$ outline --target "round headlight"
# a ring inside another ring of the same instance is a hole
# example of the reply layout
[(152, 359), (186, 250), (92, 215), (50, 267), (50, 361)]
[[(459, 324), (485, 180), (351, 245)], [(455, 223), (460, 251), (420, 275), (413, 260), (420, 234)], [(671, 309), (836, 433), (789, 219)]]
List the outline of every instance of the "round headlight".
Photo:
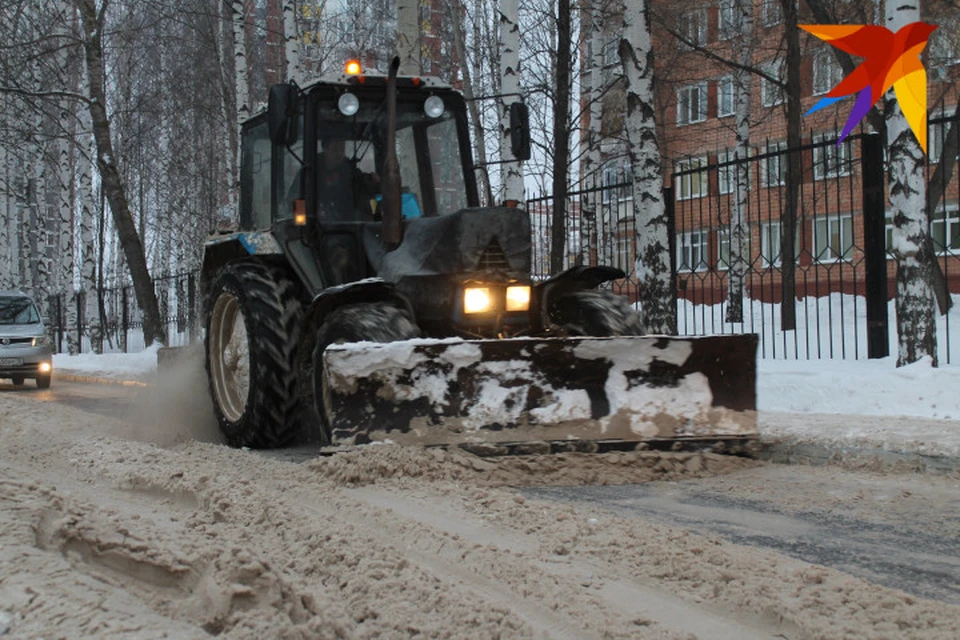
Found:
[(359, 109), (359, 101), (355, 94), (349, 93), (343, 93), (338, 100), (338, 110), (345, 116), (353, 116)]
[(431, 118), (439, 118), (445, 111), (445, 106), (443, 100), (437, 96), (429, 96), (424, 103), (424, 111), (427, 116)]

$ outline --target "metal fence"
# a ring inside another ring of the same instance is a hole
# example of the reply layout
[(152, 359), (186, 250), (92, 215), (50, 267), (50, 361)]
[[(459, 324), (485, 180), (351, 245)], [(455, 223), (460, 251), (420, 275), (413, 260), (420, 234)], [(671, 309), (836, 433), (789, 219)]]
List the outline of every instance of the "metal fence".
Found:
[[(762, 357), (799, 359), (883, 357), (896, 351), (895, 283), (896, 264), (889, 252), (894, 224), (885, 211), (886, 190), (882, 139), (862, 132), (837, 145), (837, 135), (808, 135), (804, 145), (791, 151), (782, 144), (767, 143), (742, 160), (726, 149), (681, 162), (665, 188), (677, 298), (677, 332), (686, 335), (758, 332)], [(633, 275), (636, 237), (631, 184), (607, 173), (607, 180), (579, 185), (567, 195), (564, 264), (612, 264), (630, 275), (609, 285), (642, 307), (642, 296)], [(955, 155), (957, 130), (950, 139), (946, 133), (955, 116), (931, 119), (929, 179), (939, 183), (943, 196), (931, 211), (929, 231), (938, 264), (955, 302), (960, 303), (960, 219), (957, 212), (960, 193), (955, 168), (935, 174), (940, 150), (952, 142)], [(550, 272), (550, 231), (553, 220), (552, 197), (528, 199), (533, 229), (534, 273), (544, 279)], [(940, 362), (960, 362), (956, 333), (959, 314), (956, 304), (949, 314), (937, 318)], [(730, 278), (733, 264), (743, 268), (742, 320), (731, 322)], [(739, 263), (731, 246), (731, 227), (738, 209), (746, 237)], [(793, 243), (784, 228), (785, 213), (793, 211)], [(795, 189), (788, 188), (790, 158), (796, 162)], [(747, 189), (738, 191), (737, 170), (746, 171)]]
[[(724, 150), (682, 162), (665, 189), (677, 299), (677, 330), (684, 335), (754, 332), (761, 336), (761, 357), (804, 359), (881, 357), (896, 351), (895, 286), (896, 264), (889, 252), (894, 224), (885, 211), (886, 191), (882, 141), (877, 136), (860, 133), (837, 145), (835, 135), (807, 137), (807, 143), (792, 151), (781, 144), (767, 143), (743, 160)], [(622, 268), (629, 276), (606, 285), (642, 307), (642, 297), (632, 273), (636, 247), (632, 185), (616, 172), (572, 186), (565, 203), (563, 267), (579, 264), (606, 264)], [(937, 318), (940, 362), (960, 362), (960, 326), (960, 184), (955, 163), (936, 163), (945, 148), (955, 160), (960, 138), (956, 115), (930, 119), (928, 181), (940, 195), (931, 209), (929, 231), (937, 261), (954, 304), (952, 311)], [(85, 351), (136, 351), (143, 348), (142, 317), (130, 284), (53, 297), (50, 302), (50, 323), (58, 351), (64, 352), (71, 343)], [(184, 272), (154, 279), (167, 340), (172, 345), (185, 345), (199, 336), (198, 274)], [(526, 206), (531, 218), (534, 280), (549, 278), (554, 207), (552, 196), (527, 199)], [(731, 222), (738, 194), (737, 167), (746, 169), (747, 183), (740, 215), (747, 232), (742, 254), (743, 280), (742, 321), (730, 323), (730, 273), (738, 252), (731, 250)], [(783, 229), (784, 211), (794, 210), (793, 259), (783, 260), (790, 239)], [(791, 157), (799, 161), (798, 186), (791, 197), (787, 168)]]
[[(101, 287), (96, 290), (54, 295), (49, 302), (49, 324), (54, 340), (55, 350), (60, 353), (67, 352), (72, 344), (81, 352), (138, 352), (145, 347), (143, 335), (143, 317), (131, 284)], [(198, 277), (194, 271), (154, 277), (154, 287), (158, 301), (162, 323), (169, 346), (183, 346), (196, 339), (199, 334), (199, 297), (197, 289)]]

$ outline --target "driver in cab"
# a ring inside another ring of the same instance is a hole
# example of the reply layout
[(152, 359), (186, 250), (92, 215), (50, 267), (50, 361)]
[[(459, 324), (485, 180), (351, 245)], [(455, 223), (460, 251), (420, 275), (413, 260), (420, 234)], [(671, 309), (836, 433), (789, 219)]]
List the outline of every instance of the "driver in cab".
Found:
[(333, 221), (371, 220), (373, 213), (371, 201), (379, 190), (379, 176), (375, 173), (364, 173), (345, 155), (346, 143), (344, 139), (326, 135), (320, 138), (322, 149), (318, 159), (317, 183), (317, 200), (321, 217)]

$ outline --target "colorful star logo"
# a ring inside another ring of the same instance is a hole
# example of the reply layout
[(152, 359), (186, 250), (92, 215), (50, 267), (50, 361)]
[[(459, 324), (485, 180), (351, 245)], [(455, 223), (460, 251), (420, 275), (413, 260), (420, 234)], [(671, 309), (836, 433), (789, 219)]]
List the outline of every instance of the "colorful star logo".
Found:
[(837, 144), (842, 142), (888, 89), (892, 86), (902, 110), (923, 151), (927, 152), (927, 76), (919, 57), (936, 25), (920, 22), (912, 22), (894, 33), (885, 27), (872, 25), (798, 25), (803, 29), (831, 45), (852, 55), (865, 58), (858, 67), (832, 89), (808, 111), (807, 115), (853, 94), (859, 94)]

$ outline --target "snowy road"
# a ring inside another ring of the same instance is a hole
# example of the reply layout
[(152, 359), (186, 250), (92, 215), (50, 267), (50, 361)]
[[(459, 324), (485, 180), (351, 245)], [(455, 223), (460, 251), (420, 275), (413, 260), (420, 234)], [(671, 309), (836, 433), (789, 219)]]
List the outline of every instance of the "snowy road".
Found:
[[(54, 392), (0, 390), (0, 635), (5, 624), (13, 638), (308, 638), (493, 638), (858, 638), (953, 639), (960, 622), (955, 590), (926, 581), (896, 583), (902, 590), (880, 586), (890, 578), (863, 546), (872, 541), (900, 565), (956, 571), (960, 479), (949, 476), (774, 465), (698, 454), (623, 453), (479, 459), (462, 453), (381, 447), (298, 463), (219, 446), (190, 379), (149, 390), (54, 383)], [(757, 549), (758, 537), (832, 548), (844, 557), (831, 568), (797, 559), (796, 549)], [(547, 485), (585, 485), (549, 490)]]
[(734, 474), (691, 481), (621, 486), (541, 488), (524, 489), (525, 496), (602, 508), (612, 514), (685, 528), (705, 535), (716, 534), (731, 542), (770, 549), (807, 562), (829, 566), (875, 582), (919, 596), (960, 604), (960, 494), (955, 480), (919, 475), (867, 473), (831, 467), (768, 465)]

